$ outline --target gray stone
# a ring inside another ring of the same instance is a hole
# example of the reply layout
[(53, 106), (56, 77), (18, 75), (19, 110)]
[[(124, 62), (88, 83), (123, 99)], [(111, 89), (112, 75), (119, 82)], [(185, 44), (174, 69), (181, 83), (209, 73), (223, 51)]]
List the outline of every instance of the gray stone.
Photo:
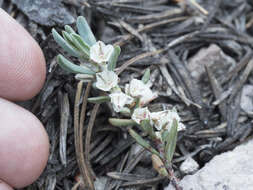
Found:
[(196, 172), (198, 170), (199, 166), (197, 162), (191, 157), (187, 157), (189, 158), (186, 158), (184, 162), (180, 165), (180, 171), (184, 174), (192, 174)]
[(61, 2), (61, 0), (12, 0), (12, 1), (18, 8), (18, 9), (22, 10), (25, 15), (29, 17), (29, 19), (30, 19), (39, 24), (49, 26), (60, 25), (62, 26), (67, 24), (71, 24), (75, 22), (74, 18)]
[(244, 85), (242, 91), (241, 100), (241, 104), (240, 102), (241, 107), (245, 112), (249, 113), (253, 113), (253, 85)]
[(236, 64), (234, 60), (229, 56), (224, 53), (220, 47), (214, 44), (212, 44), (207, 48), (203, 48), (188, 61), (187, 67), (190, 72), (192, 76), (196, 81), (200, 81), (207, 76), (205, 70), (205, 65), (209, 66), (211, 70), (214, 74), (216, 78), (223, 75), (226, 72)]
[[(252, 162), (253, 154), (253, 139), (247, 143), (237, 147), (232, 151), (227, 152), (216, 156), (208, 163), (201, 169), (193, 175), (188, 175), (183, 178), (180, 183), (184, 190), (252, 190), (253, 184), (253, 166)], [(174, 188), (170, 185), (164, 189), (167, 190), (174, 190)]]
[(107, 177), (98, 177), (100, 178), (96, 178), (95, 183), (94, 181), (95, 190), (104, 190), (108, 179)]

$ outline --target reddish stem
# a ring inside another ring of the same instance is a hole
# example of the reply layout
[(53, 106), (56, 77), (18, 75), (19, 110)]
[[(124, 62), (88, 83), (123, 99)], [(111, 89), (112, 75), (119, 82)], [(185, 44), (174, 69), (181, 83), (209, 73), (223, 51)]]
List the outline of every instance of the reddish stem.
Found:
[(173, 168), (171, 166), (166, 159), (165, 155), (164, 154), (165, 152), (163, 148), (162, 143), (161, 141), (156, 140), (155, 142), (158, 150), (160, 154), (160, 157), (169, 175), (169, 179), (170, 179), (172, 184), (176, 190), (183, 190), (183, 189), (180, 185), (179, 187), (178, 181), (179, 181), (177, 177), (174, 174)]

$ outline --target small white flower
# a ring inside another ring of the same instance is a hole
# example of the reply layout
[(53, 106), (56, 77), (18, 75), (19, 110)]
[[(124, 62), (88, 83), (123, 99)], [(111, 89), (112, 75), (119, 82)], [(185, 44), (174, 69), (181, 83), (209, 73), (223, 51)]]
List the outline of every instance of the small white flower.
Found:
[(144, 84), (141, 80), (133, 79), (132, 79), (130, 83), (128, 88), (130, 89), (128, 90), (131, 96), (135, 97), (139, 97), (143, 96), (143, 92), (148, 90), (147, 89), (151, 90), (149, 88), (149, 87)]
[(125, 92), (127, 95), (131, 95), (130, 94), (129, 86), (131, 85), (127, 84), (125, 86)]
[(174, 119), (176, 120), (178, 124), (177, 131), (185, 130), (185, 128), (184, 124), (180, 122), (181, 119), (178, 114), (175, 110), (172, 110), (170, 113), (169, 118), (170, 116), (171, 120), (170, 118), (171, 122), (167, 122), (169, 123), (165, 126), (165, 129), (170, 130), (171, 127), (173, 123), (173, 119)]
[(168, 123), (168, 119), (170, 118), (167, 117), (169, 110), (165, 110), (167, 111), (153, 112), (150, 114), (151, 120), (156, 128), (156, 129), (160, 131), (164, 125)]
[(129, 105), (133, 103), (134, 99), (131, 97), (122, 92), (115, 92), (117, 93), (113, 93), (109, 95), (111, 99), (111, 102), (115, 111), (118, 112), (119, 112), (123, 109), (125, 105)]
[[(162, 140), (162, 135), (163, 131), (161, 130), (157, 131), (155, 131), (155, 134), (158, 139)], [(185, 127), (183, 123), (176, 121), (178, 122), (178, 126), (177, 131), (185, 130)], [(164, 129), (166, 130), (170, 130), (171, 126), (171, 125), (169, 122), (165, 127)]]
[(97, 80), (95, 85), (96, 85), (97, 88), (104, 91), (109, 91), (113, 88), (117, 86), (118, 81), (118, 77), (117, 74), (112, 71), (110, 71), (106, 69), (107, 70), (105, 70), (101, 72), (96, 74), (96, 80)]
[(169, 130), (173, 122), (173, 119), (178, 120), (176, 121), (180, 122), (180, 118), (176, 111), (166, 110), (165, 111), (155, 112), (151, 113), (150, 116), (153, 123), (157, 130), (162, 130), (160, 129), (164, 128), (168, 130)]
[(106, 45), (101, 41), (99, 41), (95, 43), (90, 49), (90, 59), (99, 64), (104, 63), (108, 61), (114, 49), (115, 48), (111, 45)]
[(150, 85), (144, 84), (141, 80), (133, 79), (128, 86), (127, 84), (125, 88), (126, 93), (128, 93), (133, 97), (140, 98), (140, 104), (141, 106), (146, 104), (153, 100), (157, 97), (157, 94), (152, 92), (151, 88), (150, 90)]
[(151, 91), (153, 93), (147, 94), (146, 95), (141, 97), (140, 100), (140, 105), (142, 106), (147, 104), (152, 101), (158, 97), (157, 93), (154, 93)]
[(178, 131), (181, 131), (186, 129), (185, 125), (183, 123), (179, 122), (178, 127)]
[(150, 119), (150, 113), (147, 107), (143, 107), (145, 108), (136, 108), (133, 113), (131, 118), (137, 123), (140, 124), (141, 121), (146, 119)]
[(162, 138), (161, 131), (156, 131), (155, 134), (158, 139), (162, 140)]

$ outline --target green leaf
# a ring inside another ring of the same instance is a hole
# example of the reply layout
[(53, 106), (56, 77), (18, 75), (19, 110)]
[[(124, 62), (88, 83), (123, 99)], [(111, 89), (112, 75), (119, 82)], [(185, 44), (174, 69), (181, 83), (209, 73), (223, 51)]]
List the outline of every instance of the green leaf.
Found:
[(156, 137), (155, 133), (151, 124), (150, 125), (150, 120), (146, 119), (147, 120), (142, 120), (140, 126), (141, 124), (142, 129), (153, 139), (157, 138)]
[(68, 25), (65, 25), (65, 31), (70, 34), (72, 34), (72, 33), (76, 34), (76, 32), (72, 29), (73, 28)]
[(152, 147), (151, 146), (150, 144), (139, 135), (132, 129), (129, 129), (129, 132), (132, 137), (136, 140), (136, 142), (152, 153), (158, 156), (160, 156), (158, 152)]
[(119, 54), (120, 54), (121, 50), (119, 46), (117, 46), (119, 45), (115, 46), (112, 54), (109, 59), (108, 64), (108, 70), (114, 71), (113, 70), (115, 69)]
[(65, 31), (62, 31), (62, 35), (65, 41), (70, 45), (71, 45), (72, 48), (79, 52), (80, 52), (79, 48), (75, 45), (72, 39), (70, 34)]
[(72, 73), (76, 73), (87, 74), (94, 75), (95, 73), (95, 72), (84, 66), (79, 66), (74, 64), (68, 60), (63, 56), (62, 55), (58, 55), (57, 57), (57, 61), (60, 66), (65, 70)]
[(67, 52), (71, 55), (76, 57), (80, 57), (81, 56), (80, 52), (79, 52), (76, 50), (62, 38), (60, 34), (54, 29), (52, 29), (52, 32), (54, 40), (58, 43), (59, 47), (60, 46)]
[(168, 173), (165, 167), (163, 162), (162, 161), (160, 157), (154, 154), (152, 154), (151, 159), (152, 159), (152, 163), (153, 167), (160, 175), (169, 177), (168, 174)]
[(146, 70), (141, 80), (142, 80), (142, 81), (145, 85), (150, 79), (150, 69), (149, 68), (147, 69)]
[(131, 110), (129, 108), (125, 107), (123, 107), (120, 111), (120, 113), (124, 115), (125, 116), (131, 117)]
[(83, 16), (79, 16), (77, 19), (77, 26), (78, 32), (83, 39), (87, 44), (91, 46), (95, 44), (96, 43), (96, 39), (88, 24), (86, 20)]
[(135, 98), (136, 105), (135, 105), (134, 109), (136, 109), (140, 107), (140, 98)]
[(89, 101), (87, 102), (94, 103), (102, 103), (110, 101), (110, 97), (108, 96), (100, 96), (96, 97), (92, 97), (87, 99)]
[(168, 139), (169, 131), (167, 130), (163, 130), (161, 135), (162, 137), (162, 141), (165, 143), (167, 143)]
[(86, 81), (90, 81), (94, 79), (94, 75), (86, 74), (81, 74), (79, 73), (75, 75), (75, 78), (78, 80)]
[[(65, 40), (68, 44), (72, 46), (72, 48), (79, 52), (80, 52), (80, 54), (79, 58), (85, 61), (89, 60), (89, 46), (88, 48), (81, 44), (80, 43), (75, 37), (72, 36), (76, 35), (78, 34), (70, 34), (65, 31), (63, 31), (62, 34)], [(82, 38), (81, 40), (83, 41)]]
[(177, 132), (178, 124), (177, 120), (173, 119), (173, 121), (171, 129), (170, 129), (168, 137), (167, 142), (165, 149), (165, 154), (166, 160), (170, 163), (171, 163), (173, 156), (173, 155), (175, 151), (177, 139)]
[(90, 48), (88, 44), (86, 44), (80, 36), (76, 34), (71, 34), (71, 38), (76, 47), (83, 53), (85, 57), (89, 59), (90, 55)]
[(109, 118), (109, 123), (114, 126), (120, 127), (124, 127), (132, 125), (135, 125), (136, 124), (133, 120), (129, 119), (123, 119), (113, 118)]

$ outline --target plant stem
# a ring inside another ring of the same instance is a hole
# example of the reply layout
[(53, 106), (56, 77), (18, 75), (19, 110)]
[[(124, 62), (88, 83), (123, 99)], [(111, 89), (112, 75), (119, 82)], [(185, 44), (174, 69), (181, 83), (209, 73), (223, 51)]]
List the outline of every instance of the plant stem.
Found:
[(85, 118), (85, 115), (87, 100), (89, 93), (91, 84), (88, 85), (85, 91), (85, 96), (84, 96), (82, 109), (81, 118), (79, 113), (80, 109), (79, 109), (81, 94), (83, 87), (83, 83), (81, 80), (78, 84), (76, 93), (74, 109), (74, 128), (75, 144), (75, 148), (78, 166), (84, 183), (86, 187), (90, 190), (94, 190), (95, 189), (92, 177), (89, 168), (89, 166), (84, 157), (83, 146), (83, 125), (79, 125), (82, 124)]
[(171, 165), (166, 158), (164, 154), (164, 152), (165, 152), (161, 141), (157, 139), (155, 142), (158, 150), (160, 154), (160, 158), (162, 161), (166, 170), (167, 170), (168, 175), (169, 173), (168, 177), (170, 180), (172, 184), (176, 190), (183, 190), (183, 189), (180, 185), (179, 187), (178, 181), (179, 181), (177, 177), (174, 174), (173, 167), (172, 169)]
[(174, 186), (176, 190), (183, 190), (183, 189), (178, 183), (178, 179), (174, 174), (173, 168), (171, 166), (166, 160), (167, 159), (164, 159), (162, 160), (167, 171), (169, 175), (169, 177), (173, 186)]

